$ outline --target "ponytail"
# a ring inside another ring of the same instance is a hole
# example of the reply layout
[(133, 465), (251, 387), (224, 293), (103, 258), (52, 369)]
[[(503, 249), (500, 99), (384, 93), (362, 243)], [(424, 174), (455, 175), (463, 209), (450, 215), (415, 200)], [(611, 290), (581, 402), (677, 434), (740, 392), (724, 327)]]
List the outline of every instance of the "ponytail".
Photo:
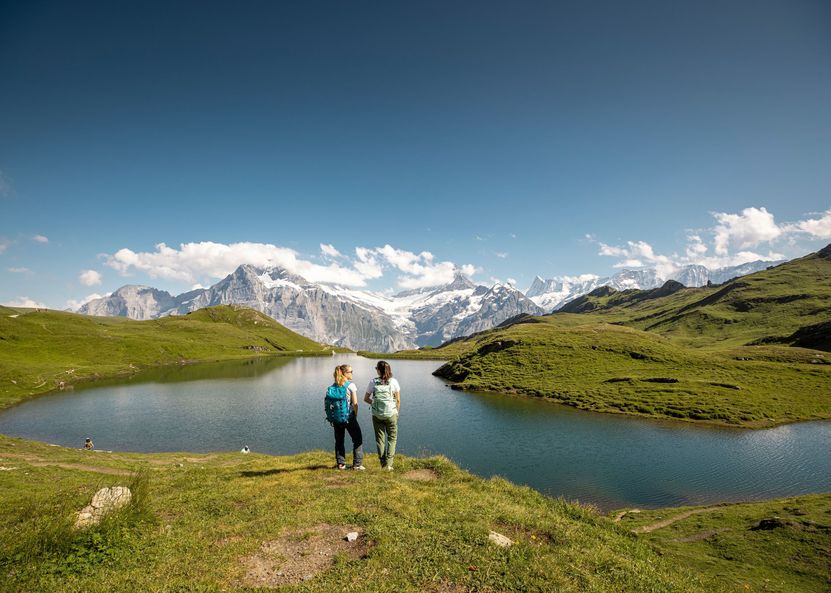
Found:
[(333, 375), (334, 379), (334, 383), (338, 386), (343, 386), (346, 381), (346, 372), (350, 365), (336, 365)]

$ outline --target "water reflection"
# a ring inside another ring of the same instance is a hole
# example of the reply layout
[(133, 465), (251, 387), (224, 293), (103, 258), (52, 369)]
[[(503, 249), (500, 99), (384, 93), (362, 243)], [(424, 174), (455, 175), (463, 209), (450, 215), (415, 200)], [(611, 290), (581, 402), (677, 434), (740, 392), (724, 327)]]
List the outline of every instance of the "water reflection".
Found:
[[(395, 374), (402, 386), (402, 412), (400, 422), (400, 452), (410, 455), (444, 454), (463, 467), (483, 476), (500, 475), (551, 495), (595, 503), (603, 509), (624, 506), (664, 506), (771, 497), (831, 490), (831, 422), (805, 423), (758, 431), (704, 427), (582, 412), (540, 400), (453, 391), (431, 374), (438, 364), (431, 361), (392, 361)], [(329, 358), (273, 359), (156, 369), (131, 378), (32, 400), (0, 415), (0, 433), (78, 447), (91, 435), (99, 448), (126, 451), (236, 451), (246, 444), (259, 453), (286, 454), (333, 447), (331, 428), (323, 419), (322, 396), (335, 364), (347, 362), (353, 366), (360, 394), (373, 374), (374, 361), (347, 355)], [(359, 419), (366, 434), (371, 431), (368, 409), (362, 406)]]

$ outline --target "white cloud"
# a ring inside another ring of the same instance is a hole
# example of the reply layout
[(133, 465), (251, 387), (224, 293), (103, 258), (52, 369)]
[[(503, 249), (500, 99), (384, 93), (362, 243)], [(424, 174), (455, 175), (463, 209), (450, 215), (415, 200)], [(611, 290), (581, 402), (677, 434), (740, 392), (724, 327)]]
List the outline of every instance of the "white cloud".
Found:
[(125, 275), (134, 270), (142, 271), (151, 277), (182, 281), (192, 284), (202, 280), (215, 280), (225, 277), (243, 263), (259, 267), (281, 267), (312, 282), (334, 283), (351, 286), (364, 286), (367, 276), (356, 270), (333, 264), (322, 266), (299, 258), (294, 250), (269, 244), (244, 242), (231, 244), (202, 242), (181, 244), (177, 250), (162, 243), (157, 244), (155, 252), (137, 252), (124, 248), (107, 258), (107, 265)]
[[(831, 209), (822, 218), (781, 225), (775, 223), (774, 216), (764, 208), (749, 207), (737, 214), (713, 212), (716, 224), (708, 230), (688, 233), (684, 254), (663, 255), (656, 253), (651, 245), (643, 241), (629, 241), (623, 246), (608, 245), (599, 241), (599, 255), (617, 258), (614, 268), (654, 267), (662, 277), (667, 277), (682, 266), (690, 264), (702, 265), (710, 269), (715, 269), (757, 261), (773, 261), (787, 258), (784, 254), (769, 248), (766, 253), (752, 248), (764, 243), (770, 243), (784, 239), (793, 240), (793, 233), (808, 233), (816, 237), (827, 231), (831, 237)], [(703, 235), (711, 237), (712, 246), (708, 245)], [(587, 240), (596, 241), (592, 235), (586, 235)]]
[(6, 239), (0, 239), (0, 254), (4, 253), (9, 246), (11, 245), (11, 241), (10, 241)]
[(49, 239), (45, 236), (37, 234), (39, 235), (33, 235), (32, 240), (33, 240), (39, 243), (45, 244), (49, 243)]
[(823, 213), (822, 217), (815, 219), (809, 219), (797, 222), (792, 225), (787, 225), (788, 230), (795, 231), (800, 231), (808, 234), (813, 237), (821, 239), (831, 239), (831, 208)]
[(499, 258), (504, 259), (508, 257), (510, 255), (506, 252), (494, 252), (494, 255)]
[(91, 286), (100, 285), (102, 281), (102, 275), (98, 272), (94, 270), (86, 270), (81, 272), (78, 278), (81, 283), (86, 286)]
[(383, 277), (383, 268), (381, 264), (378, 260), (373, 251), (367, 248), (357, 247), (355, 250), (357, 260), (354, 264), (355, 269), (364, 277), (368, 279), (373, 279)]
[(324, 255), (331, 257), (342, 257), (342, 255), (333, 245), (329, 244), (325, 244), (321, 243), (320, 248)]
[(388, 264), (401, 271), (405, 275), (398, 277), (398, 285), (405, 289), (421, 288), (450, 283), (457, 272), (470, 276), (476, 272), (476, 268), (469, 264), (458, 266), (451, 261), (434, 262), (434, 257), (432, 253), (425, 251), (418, 254), (403, 250), (396, 249), (389, 245), (375, 249), (374, 253)]
[(515, 287), (517, 283), (516, 279), (512, 278), (508, 277), (510, 278), (507, 278), (506, 283), (510, 286)]
[(19, 273), (24, 274), (31, 273), (31, 270), (25, 267), (11, 267), (6, 269), (8, 270), (6, 271), (13, 273)]
[(65, 308), (69, 309), (72, 311), (77, 311), (82, 306), (90, 301), (110, 296), (111, 293), (107, 293), (103, 294), (93, 293), (79, 300), (74, 300), (70, 299), (66, 301)]
[(26, 296), (20, 296), (16, 300), (3, 303), (0, 304), (11, 307), (32, 308), (47, 308), (45, 304), (41, 303), (30, 298)]
[(619, 257), (625, 257), (629, 254), (627, 252), (624, 248), (613, 246), (611, 246), (601, 242), (600, 245), (600, 251), (597, 253), (602, 256)]
[(616, 268), (629, 268), (636, 267), (634, 268), (644, 267), (644, 263), (637, 259), (633, 259), (625, 259), (621, 261), (614, 264), (613, 267)]
[(741, 214), (712, 213), (718, 223), (714, 230), (715, 237), (714, 242), (715, 253), (722, 256), (727, 254), (732, 245), (742, 249), (754, 247), (763, 242), (770, 242), (780, 237), (784, 231), (775, 223), (774, 216), (763, 207), (761, 208), (750, 207), (742, 210)]
[(649, 266), (656, 268), (659, 274), (665, 277), (671, 274), (677, 268), (671, 258), (667, 256), (656, 254), (652, 246), (644, 241), (628, 241), (626, 247), (618, 246), (612, 246), (600, 243), (600, 255), (616, 257), (622, 260), (613, 265), (616, 268), (628, 268)]
[(688, 243), (686, 249), (686, 255), (689, 260), (693, 261), (704, 256), (707, 253), (708, 249), (699, 235), (692, 234), (688, 236)]
[(404, 273), (398, 280), (399, 286), (406, 288), (426, 287), (451, 282), (457, 270), (471, 276), (477, 269), (471, 265), (458, 266), (450, 261), (436, 262), (432, 253), (425, 251), (417, 254), (387, 245), (377, 248), (356, 247), (354, 258), (341, 257), (350, 261), (323, 266), (300, 258), (294, 250), (269, 244), (253, 243), (224, 244), (211, 242), (181, 244), (177, 249), (160, 242), (152, 252), (138, 252), (124, 248), (106, 257), (106, 265), (125, 275), (134, 271), (143, 272), (153, 278), (161, 278), (190, 283), (213, 281), (225, 277), (240, 265), (247, 264), (259, 267), (281, 267), (310, 281), (355, 286), (365, 286), (367, 280), (383, 277), (385, 269), (392, 268)]

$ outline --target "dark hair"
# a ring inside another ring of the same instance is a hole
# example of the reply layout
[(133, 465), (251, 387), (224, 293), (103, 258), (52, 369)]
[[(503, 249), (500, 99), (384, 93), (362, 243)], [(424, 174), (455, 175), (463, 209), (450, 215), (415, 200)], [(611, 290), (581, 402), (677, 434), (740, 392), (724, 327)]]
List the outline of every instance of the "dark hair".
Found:
[(376, 369), (382, 382), (387, 383), (392, 377), (392, 370), (389, 364), (385, 361), (379, 361), (376, 365)]

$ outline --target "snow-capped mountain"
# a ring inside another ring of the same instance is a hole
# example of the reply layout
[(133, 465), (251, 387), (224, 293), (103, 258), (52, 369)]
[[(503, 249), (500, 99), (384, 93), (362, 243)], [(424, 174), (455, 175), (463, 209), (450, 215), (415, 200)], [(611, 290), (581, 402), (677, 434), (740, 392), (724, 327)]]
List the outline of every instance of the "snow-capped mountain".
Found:
[[(168, 315), (184, 314), (208, 306), (239, 303), (267, 314), (290, 329), (319, 342), (344, 346), (356, 350), (393, 351), (427, 345), (436, 346), (450, 339), (492, 328), (510, 318), (523, 313), (537, 315), (555, 310), (574, 299), (605, 285), (617, 290), (658, 288), (666, 281), (653, 269), (624, 270), (607, 278), (589, 275), (548, 279), (536, 278), (525, 295), (510, 285), (497, 284), (493, 286), (476, 285), (460, 273), (447, 285), (407, 291), (389, 295), (335, 285), (312, 283), (283, 269), (264, 269), (242, 264), (232, 273), (209, 288), (194, 290), (177, 296), (146, 286), (124, 286), (108, 296), (88, 302), (78, 310), (85, 314), (150, 319)], [(701, 286), (709, 281), (719, 283), (728, 279), (767, 268), (773, 262), (756, 262), (741, 266), (710, 271), (702, 266), (685, 266), (669, 277), (687, 286)]]
[(511, 286), (497, 284), (489, 288), (482, 285), (477, 286), (461, 274), (457, 274), (452, 283), (424, 293), (415, 299), (412, 293), (403, 293), (396, 298), (413, 299), (410, 304), (411, 318), (414, 322), (417, 336), (416, 341), (419, 346), (430, 345), (435, 346), (455, 337), (463, 336), (494, 327), (507, 319), (523, 313), (538, 315), (545, 312), (519, 291)]
[(590, 292), (601, 286), (611, 286), (617, 290), (638, 289), (648, 289), (660, 286), (663, 282), (654, 269), (644, 269), (640, 270), (624, 270), (610, 277), (603, 278), (591, 275), (584, 275), (576, 277), (563, 277), (544, 280), (537, 276), (526, 294), (531, 300), (547, 312), (555, 310), (572, 300)]
[(120, 316), (140, 320), (156, 318), (176, 306), (176, 300), (170, 293), (145, 286), (127, 285), (120, 288), (108, 296), (90, 301), (82, 306), (79, 312), (90, 315), (103, 316)]
[(647, 268), (632, 270), (624, 270), (612, 276), (603, 278), (592, 275), (585, 275), (574, 277), (567, 276), (545, 280), (537, 276), (525, 295), (547, 312), (557, 310), (569, 302), (602, 286), (609, 286), (617, 290), (638, 289), (652, 289), (661, 286), (668, 280), (674, 280), (688, 287), (706, 286), (708, 282), (719, 284), (736, 277), (760, 271), (783, 262), (756, 261), (742, 265), (711, 270), (701, 265), (688, 265), (680, 268), (665, 278), (661, 277), (655, 269)]
[(241, 304), (263, 312), (294, 331), (320, 342), (367, 350), (392, 351), (424, 345), (437, 345), (445, 340), (492, 327), (520, 313), (542, 314), (542, 310), (519, 291), (509, 286), (477, 286), (460, 274), (445, 286), (408, 291), (391, 296), (334, 285), (315, 284), (281, 269), (260, 269), (245, 264), (209, 288), (196, 290), (174, 297), (168, 293), (146, 287), (126, 286), (107, 297), (91, 301), (79, 308), (80, 314), (125, 316), (137, 319), (147, 319), (190, 312), (204, 307), (222, 304)]

